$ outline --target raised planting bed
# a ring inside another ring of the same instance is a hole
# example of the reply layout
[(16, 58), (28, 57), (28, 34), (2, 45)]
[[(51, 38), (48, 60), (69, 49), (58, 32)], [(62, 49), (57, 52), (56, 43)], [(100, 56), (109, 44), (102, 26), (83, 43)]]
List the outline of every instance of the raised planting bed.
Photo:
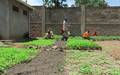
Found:
[(28, 62), (33, 58), (37, 56), (38, 52), (38, 50), (36, 49), (26, 49), (18, 48), (20, 49), (14, 48), (0, 48), (0, 74), (1, 72), (4, 73), (2, 72), (6, 73), (5, 69), (13, 66), (18, 63), (27, 62)]
[(89, 41), (90, 40), (78, 40), (72, 39), (68, 39), (68, 44), (67, 42), (66, 47), (71, 48), (74, 50), (102, 50), (102, 47), (97, 44), (97, 43)]
[(90, 36), (90, 40), (91, 39), (94, 41), (106, 41), (119, 40), (120, 42), (120, 36)]
[(44, 45), (49, 46), (56, 43), (54, 42), (57, 40), (53, 39), (40, 39), (38, 40), (34, 40), (30, 42), (26, 42), (21, 44), (24, 46), (30, 46), (28, 45), (36, 46), (40, 46)]

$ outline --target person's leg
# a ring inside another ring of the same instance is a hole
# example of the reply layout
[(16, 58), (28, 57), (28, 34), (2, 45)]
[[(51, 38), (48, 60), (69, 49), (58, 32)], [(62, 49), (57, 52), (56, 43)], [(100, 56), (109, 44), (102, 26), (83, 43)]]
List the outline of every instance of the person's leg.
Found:
[(64, 35), (63, 36), (62, 40), (64, 41), (64, 38), (66, 38)]
[(69, 37), (66, 37), (66, 42), (68, 38)]

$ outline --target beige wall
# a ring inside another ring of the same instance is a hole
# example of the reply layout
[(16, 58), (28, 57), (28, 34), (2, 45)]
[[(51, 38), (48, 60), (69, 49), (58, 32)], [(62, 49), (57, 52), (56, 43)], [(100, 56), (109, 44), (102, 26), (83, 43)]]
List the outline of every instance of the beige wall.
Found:
[[(26, 33), (29, 33), (29, 11), (28, 8), (24, 7), (24, 6), (19, 4), (19, 3), (16, 2), (11, 0), (10, 3), (9, 8), (10, 6), (10, 17), (9, 30), (9, 35), (10, 39), (14, 39), (23, 38)], [(16, 12), (11, 9), (13, 9), (13, 5), (17, 6), (18, 8), (19, 6), (19, 12)], [(27, 16), (23, 14), (23, 10), (26, 10), (28, 13), (28, 15)]]
[(10, 38), (7, 36), (10, 36), (6, 33), (8, 32), (7, 26), (9, 25), (9, 12), (7, 7), (9, 7), (8, 4), (8, 0), (0, 0), (0, 36), (1, 38), (5, 38), (5, 39)]

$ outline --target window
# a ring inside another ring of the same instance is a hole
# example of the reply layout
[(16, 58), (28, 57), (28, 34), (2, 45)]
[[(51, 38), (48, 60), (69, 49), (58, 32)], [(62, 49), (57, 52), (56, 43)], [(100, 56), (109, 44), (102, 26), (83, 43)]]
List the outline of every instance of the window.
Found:
[(13, 10), (17, 12), (19, 12), (19, 8), (17, 6), (13, 5)]
[(27, 16), (27, 11), (23, 10), (23, 14)]

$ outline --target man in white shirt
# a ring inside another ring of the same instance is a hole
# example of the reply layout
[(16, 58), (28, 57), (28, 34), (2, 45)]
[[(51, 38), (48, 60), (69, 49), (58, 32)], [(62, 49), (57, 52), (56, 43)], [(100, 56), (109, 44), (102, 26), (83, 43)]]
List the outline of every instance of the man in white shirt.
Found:
[(63, 23), (63, 29), (64, 31), (62, 40), (64, 40), (65, 37), (66, 40), (67, 42), (68, 36), (68, 26), (72, 26), (71, 25), (67, 25), (67, 17), (65, 17)]

